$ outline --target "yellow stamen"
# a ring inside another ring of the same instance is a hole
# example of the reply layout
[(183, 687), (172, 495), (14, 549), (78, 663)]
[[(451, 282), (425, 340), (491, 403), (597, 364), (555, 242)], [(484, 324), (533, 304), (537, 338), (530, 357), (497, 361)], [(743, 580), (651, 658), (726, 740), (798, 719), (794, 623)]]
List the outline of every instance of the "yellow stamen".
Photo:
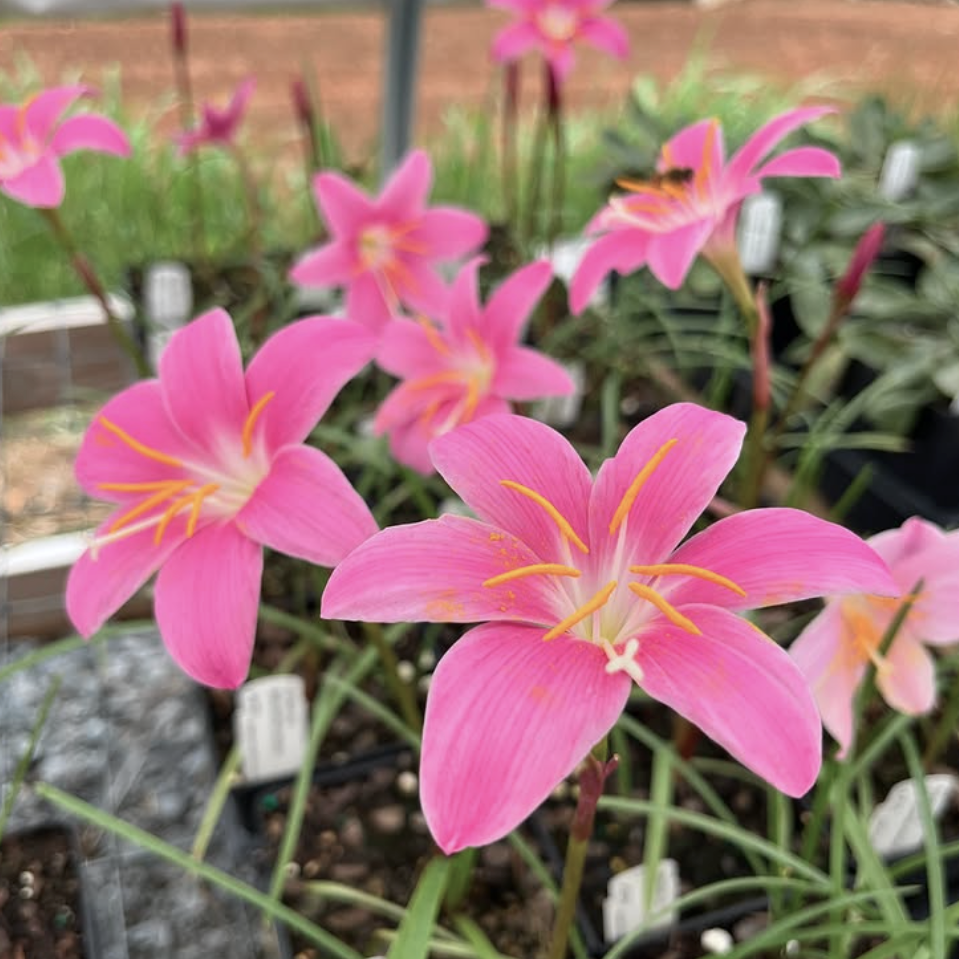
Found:
[(712, 120), (707, 127), (703, 143), (702, 161), (695, 177), (695, 181), (698, 195), (702, 198), (706, 195), (709, 180), (712, 170), (712, 164), (713, 158), (712, 153), (717, 131), (717, 120)]
[(578, 577), (582, 574), (578, 569), (560, 564), (540, 563), (516, 568), (490, 578), (483, 583), (483, 587), (493, 587), (517, 579), (538, 574)]
[(421, 317), (417, 321), (423, 330), (432, 348), (442, 355), (449, 355), (450, 351), (448, 344), (444, 341), (435, 325), (427, 318)]
[(115, 532), (121, 529), (135, 519), (189, 486), (192, 481), (184, 480), (182, 481), (168, 481), (151, 496), (133, 507), (115, 520), (110, 526), (110, 532)]
[(161, 463), (181, 468), (184, 464), (178, 459), (147, 446), (132, 437), (127, 432), (104, 416), (100, 416), (100, 422), (102, 426), (115, 435), (131, 448), (142, 455)]
[(611, 535), (615, 533), (627, 516), (642, 487), (668, 453), (679, 440), (673, 438), (664, 443), (644, 467), (640, 471), (627, 490), (617, 508), (609, 525), (609, 531)]
[(601, 590), (569, 616), (551, 629), (543, 637), (543, 641), (549, 641), (561, 635), (604, 606), (617, 586), (617, 581), (613, 580), (606, 585)]
[(250, 456), (252, 451), (252, 436), (257, 422), (264, 409), (267, 405), (275, 396), (275, 391), (269, 391), (260, 398), (250, 411), (243, 426), (242, 435), (242, 445), (243, 455), (245, 458)]
[(174, 501), (161, 518), (154, 535), (154, 544), (159, 545), (166, 530), (171, 522), (182, 509), (193, 502), (194, 494), (189, 494)]
[(472, 418), (479, 403), (481, 392), (477, 377), (470, 377), (466, 384), (467, 392), (464, 405), (463, 410), (459, 418), (459, 424), (464, 424), (469, 422)]
[(194, 503), (186, 527), (186, 535), (189, 539), (194, 534), (199, 518), (203, 501), (205, 497), (212, 494), (219, 488), (218, 484), (212, 483), (199, 488), (194, 495)]
[(425, 376), (409, 381), (406, 385), (407, 390), (422, 390), (446, 384), (454, 383), (461, 383), (464, 378), (464, 374), (459, 371), (451, 370), (437, 373)]
[(110, 491), (127, 492), (144, 492), (168, 488), (172, 485), (174, 485), (179, 481), (173, 480), (158, 480), (160, 481), (138, 482), (115, 482), (101, 483), (97, 484), (99, 488)]
[(500, 484), (525, 496), (543, 508), (558, 527), (562, 535), (572, 542), (584, 554), (589, 554), (589, 549), (573, 529), (571, 525), (553, 504), (543, 496), (532, 489), (510, 480), (500, 480)]
[(485, 361), (489, 361), (491, 355), (488, 347), (478, 332), (471, 328), (467, 330), (467, 335), (480, 357)]
[(185, 531), (187, 537), (191, 537), (195, 532), (204, 499), (219, 488), (218, 484), (210, 483), (193, 492), (181, 497), (173, 502), (161, 518), (154, 535), (154, 543), (158, 546), (171, 521), (187, 506), (192, 507)]
[(726, 577), (707, 569), (687, 564), (658, 564), (654, 565), (638, 565), (630, 566), (630, 572), (651, 576), (659, 576), (677, 574), (685, 575), (707, 581), (730, 590), (743, 597), (747, 595), (746, 591)]
[(694, 635), (702, 635), (701, 630), (690, 620), (682, 614), (663, 597), (650, 587), (636, 583), (629, 583), (628, 588), (642, 599), (649, 601), (672, 623), (682, 629)]

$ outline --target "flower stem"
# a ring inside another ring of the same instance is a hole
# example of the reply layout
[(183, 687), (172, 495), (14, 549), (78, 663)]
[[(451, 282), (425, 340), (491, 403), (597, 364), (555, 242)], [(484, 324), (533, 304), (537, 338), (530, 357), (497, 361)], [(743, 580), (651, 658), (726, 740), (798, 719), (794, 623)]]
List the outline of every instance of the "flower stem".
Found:
[[(175, 82), (177, 88), (181, 130), (186, 131), (191, 129), (194, 123), (195, 111), (189, 60), (185, 44), (175, 44), (173, 48), (173, 59)], [(197, 154), (195, 151), (186, 159), (189, 166), (193, 199), (192, 210), (195, 253), (199, 261), (205, 260), (207, 253), (207, 235), (204, 211), (202, 178)]]
[(411, 730), (418, 733), (422, 731), (423, 723), (421, 714), (412, 689), (399, 675), (398, 662), (395, 652), (386, 640), (378, 624), (364, 623), (363, 627), (367, 637), (377, 650), (384, 669), (384, 679), (397, 705), (404, 720)]
[(111, 333), (118, 344), (133, 362), (138, 376), (146, 378), (152, 375), (150, 366), (142, 352), (111, 308), (101, 282), (89, 261), (79, 250), (61, 218), (57, 209), (53, 208), (40, 209), (47, 220), (53, 232), (69, 259), (74, 270), (87, 289), (99, 303), (104, 313)]
[(579, 778), (580, 791), (570, 833), (564, 867), (563, 881), (547, 959), (566, 959), (569, 936), (575, 919), (575, 915), (589, 841), (593, 831), (596, 807), (605, 785), (606, 779), (618, 767), (618, 759), (615, 755), (607, 760), (608, 744), (605, 736), (593, 749), (587, 757)]

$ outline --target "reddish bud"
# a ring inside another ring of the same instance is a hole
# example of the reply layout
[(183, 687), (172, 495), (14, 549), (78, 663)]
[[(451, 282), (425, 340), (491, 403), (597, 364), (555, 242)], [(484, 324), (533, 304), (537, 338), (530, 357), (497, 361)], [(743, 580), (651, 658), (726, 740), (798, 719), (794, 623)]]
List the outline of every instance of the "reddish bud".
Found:
[(771, 317), (768, 304), (766, 283), (760, 283), (756, 293), (757, 322), (752, 347), (753, 373), (753, 405), (756, 410), (769, 410), (771, 401), (770, 346)]
[(297, 77), (292, 80), (290, 90), (296, 117), (301, 124), (308, 129), (312, 129), (314, 124), (314, 112), (311, 97), (304, 81), (301, 77)]
[(178, 0), (174, 0), (170, 6), (171, 32), (173, 49), (178, 56), (182, 56), (186, 53), (187, 45), (186, 13), (183, 4)]
[(834, 293), (836, 303), (841, 307), (841, 312), (848, 308), (859, 291), (865, 275), (879, 254), (885, 235), (885, 223), (877, 222), (867, 229), (857, 244), (845, 273), (837, 282)]
[(505, 113), (511, 118), (516, 116), (519, 108), (520, 90), (520, 80), (519, 63), (515, 61), (508, 62), (504, 69), (505, 91)]
[(560, 83), (551, 64), (547, 62), (546, 67), (547, 99), (548, 111), (549, 117), (555, 121), (560, 117), (562, 110), (561, 88)]

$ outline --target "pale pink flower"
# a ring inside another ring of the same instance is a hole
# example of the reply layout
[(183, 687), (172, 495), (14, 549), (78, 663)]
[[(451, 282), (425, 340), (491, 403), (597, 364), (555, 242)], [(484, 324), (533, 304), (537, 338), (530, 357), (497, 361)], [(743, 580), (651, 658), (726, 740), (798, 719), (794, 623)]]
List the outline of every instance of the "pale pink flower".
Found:
[(729, 260), (738, 260), (735, 231), (743, 198), (760, 190), (762, 178), (785, 176), (840, 176), (840, 165), (835, 156), (823, 148), (807, 146), (791, 149), (764, 163), (764, 158), (790, 131), (833, 111), (825, 106), (794, 109), (775, 118), (759, 130), (726, 163), (722, 129), (717, 120), (703, 120), (678, 132), (662, 149), (653, 178), (640, 181), (619, 181), (626, 193), (613, 196), (587, 227), (587, 232), (601, 235), (584, 257), (571, 284), (571, 307), (576, 314), (584, 308), (605, 274), (613, 270), (625, 275), (645, 265), (670, 289), (681, 286), (697, 254), (702, 253), (725, 277)]
[(173, 137), (180, 155), (186, 155), (205, 145), (231, 147), (234, 143), (256, 84), (255, 77), (249, 77), (239, 84), (226, 107), (222, 109), (217, 108), (208, 103), (202, 104), (200, 122), (196, 128), (178, 133)]
[[(880, 533), (867, 542), (886, 561), (898, 586), (899, 598), (876, 596), (869, 589), (858, 595), (830, 598), (822, 611), (806, 628), (789, 649), (792, 656), (810, 683), (826, 728), (839, 744), (841, 757), (854, 741), (854, 700), (870, 660), (876, 665), (876, 686), (890, 707), (909, 715), (928, 713), (936, 703), (935, 659), (924, 647), (959, 643), (959, 532), (946, 533), (926, 520), (911, 517), (901, 528)], [(907, 596), (914, 600), (885, 656), (879, 655), (879, 644)]]
[(480, 416), (511, 411), (511, 402), (572, 393), (575, 383), (558, 363), (519, 342), (529, 315), (551, 282), (553, 272), (548, 261), (537, 261), (512, 274), (482, 307), (478, 299), (477, 276), (481, 262), (478, 258), (463, 268), (455, 281), (448, 310), (439, 326), (424, 318), (419, 322), (398, 318), (384, 330), (376, 361), (382, 368), (404, 381), (388, 396), (377, 412), (373, 430), (379, 435), (388, 432), (393, 455), (400, 462), (426, 474), (434, 472), (427, 446), (432, 439)]
[(494, 40), (492, 51), (493, 58), (499, 62), (513, 61), (531, 49), (539, 51), (550, 66), (551, 72), (559, 85), (565, 80), (574, 64), (573, 44), (582, 41), (619, 59), (625, 59), (629, 53), (629, 37), (621, 25), (611, 18), (600, 15), (611, 4), (613, 0), (486, 0), (489, 6), (507, 9), (516, 15), (517, 20), (501, 30)]
[(0, 104), (0, 191), (26, 205), (42, 208), (57, 208), (64, 198), (65, 186), (59, 158), (75, 151), (84, 149), (126, 157), (130, 155), (130, 145), (126, 136), (117, 125), (102, 115), (89, 113), (62, 119), (63, 114), (81, 97), (93, 95), (89, 87), (77, 85), (51, 88), (28, 99), (21, 105)]
[(696, 724), (752, 770), (791, 796), (804, 793), (816, 779), (821, 757), (821, 725), (810, 690), (788, 654), (738, 612), (830, 592), (894, 593), (895, 585), (881, 560), (854, 533), (797, 510), (765, 509), (735, 513), (680, 544), (737, 459), (746, 427), (730, 417), (686, 403), (667, 407), (633, 429), (594, 479), (564, 437), (537, 421), (517, 416), (489, 416), (448, 433), (431, 444), (435, 467), (480, 519), (451, 516), (384, 530), (359, 547), (334, 572), (323, 597), (323, 617), (385, 621), (488, 622), (470, 630), (441, 660), (430, 686), (423, 737), (421, 779), (423, 809), (434, 837), (446, 852), (489, 842), (507, 833), (533, 811), (617, 721), (634, 683)]
[(254, 640), (264, 546), (326, 566), (332, 566), (377, 529), (370, 511), (332, 460), (303, 442), (342, 386), (373, 356), (374, 340), (362, 327), (341, 319), (316, 317), (294, 323), (268, 339), (244, 371), (233, 325), (226, 311), (214, 309), (175, 333), (159, 361), (159, 379), (139, 382), (117, 395), (100, 411), (84, 437), (76, 463), (77, 480), (88, 494), (117, 503), (117, 511), (98, 529), (91, 545), (69, 573), (66, 608), (79, 632), (90, 636), (159, 568), (155, 589), (155, 617), (169, 653), (189, 675), (211, 686), (234, 687), (246, 678)]
[(481, 218), (465, 210), (448, 207), (425, 208), (432, 181), (432, 167), (426, 152), (413, 150), (390, 177), (379, 196), (373, 200), (342, 175), (328, 171), (317, 175), (313, 182), (317, 203), (332, 235), (331, 241), (302, 257), (289, 274), (294, 283), (306, 286), (347, 286), (346, 315), (377, 332), (404, 306), (414, 312), (441, 316), (450, 292), (434, 269), (438, 264), (457, 260), (477, 249), (486, 240), (487, 226)]

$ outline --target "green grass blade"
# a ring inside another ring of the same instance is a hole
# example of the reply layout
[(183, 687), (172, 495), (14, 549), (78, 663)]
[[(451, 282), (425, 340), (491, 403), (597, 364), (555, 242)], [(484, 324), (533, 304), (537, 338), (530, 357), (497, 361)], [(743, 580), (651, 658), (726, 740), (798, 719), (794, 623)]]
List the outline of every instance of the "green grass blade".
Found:
[(388, 954), (388, 959), (426, 959), (429, 953), (431, 937), (442, 899), (450, 866), (450, 859), (444, 857), (431, 859), (421, 876)]

